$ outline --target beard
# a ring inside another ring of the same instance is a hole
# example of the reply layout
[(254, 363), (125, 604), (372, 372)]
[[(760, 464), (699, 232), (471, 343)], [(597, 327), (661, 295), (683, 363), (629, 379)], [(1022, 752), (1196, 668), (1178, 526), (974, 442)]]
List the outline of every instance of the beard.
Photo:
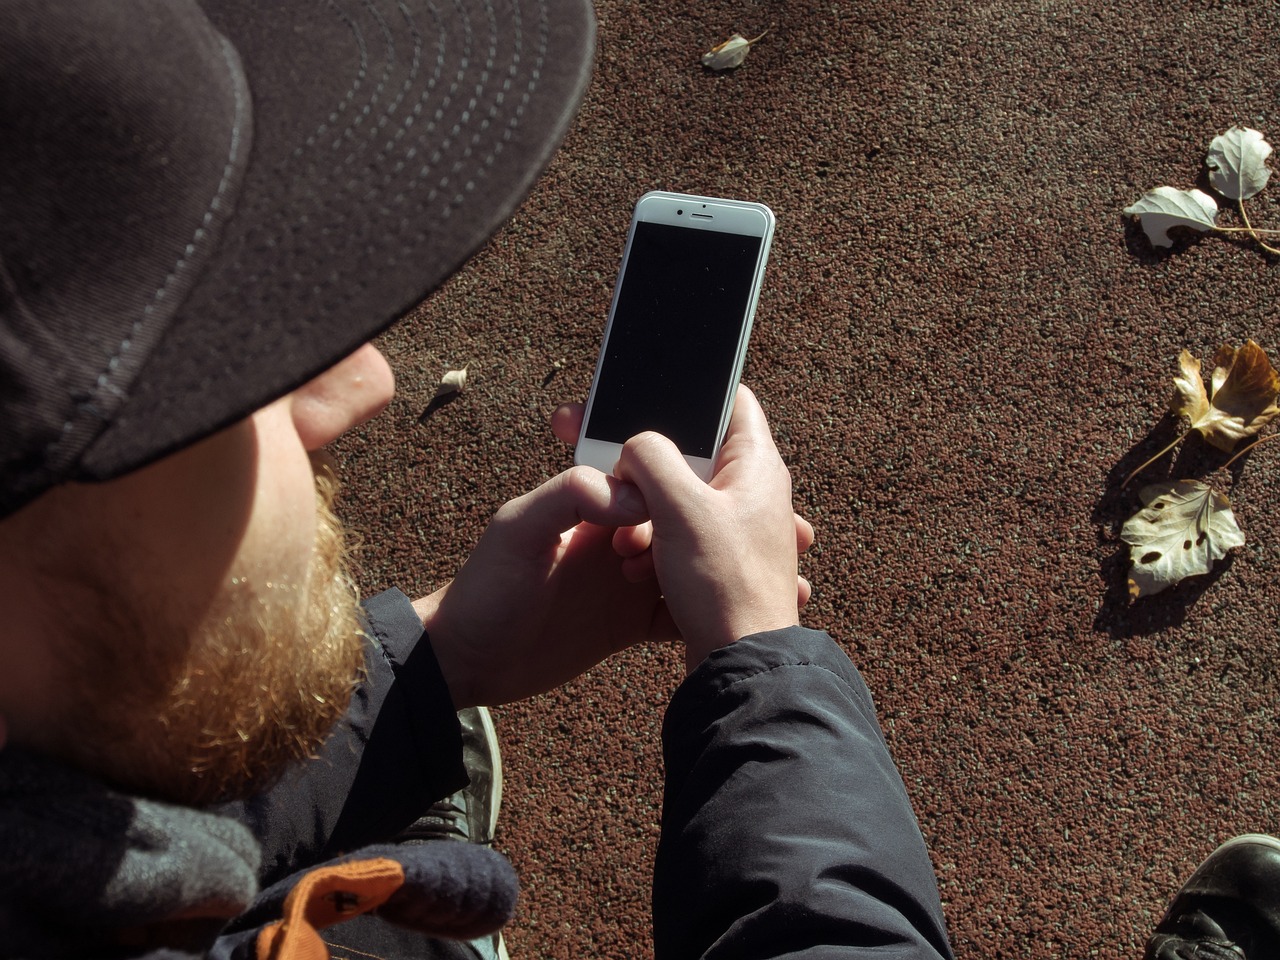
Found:
[(100, 641), (73, 662), (67, 700), (76, 707), (60, 737), (67, 761), (133, 793), (197, 807), (247, 797), (267, 787), (293, 763), (312, 757), (345, 712), (362, 673), (365, 637), (361, 624), (358, 595), (348, 569), (346, 535), (332, 508), (338, 483), (323, 467), (316, 474), (317, 532), (304, 583), (256, 582), (233, 577), (219, 590), (202, 621), (186, 637), (162, 636), (142, 618), (109, 608)]

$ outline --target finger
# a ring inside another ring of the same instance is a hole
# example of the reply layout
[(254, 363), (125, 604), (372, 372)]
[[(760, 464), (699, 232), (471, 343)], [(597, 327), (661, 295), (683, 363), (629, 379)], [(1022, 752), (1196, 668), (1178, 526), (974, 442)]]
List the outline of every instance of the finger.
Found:
[(558, 541), (563, 533), (584, 522), (604, 527), (631, 526), (649, 519), (645, 502), (636, 489), (592, 468), (578, 466), (565, 471), (547, 481), (533, 491), (503, 505), (495, 516), (494, 523), (502, 527), (520, 544), (535, 549)]
[(625, 558), (637, 556), (650, 549), (653, 537), (653, 529), (651, 521), (634, 526), (617, 528), (613, 536), (613, 546), (618, 555)]
[(762, 456), (780, 459), (763, 410), (753, 392), (746, 386), (740, 383), (725, 441), (720, 452), (717, 476), (738, 460), (753, 456)]
[(637, 486), (652, 515), (678, 516), (688, 512), (689, 507), (707, 494), (706, 484), (694, 473), (673, 442), (656, 432), (645, 432), (629, 439), (624, 445), (614, 472), (615, 477)]
[(567, 403), (559, 405), (551, 414), (551, 425), (554, 435), (561, 441), (570, 445), (576, 445), (580, 435), (584, 410), (583, 403)]
[(676, 642), (682, 639), (679, 629), (671, 616), (665, 601), (659, 601), (651, 619), (649, 635), (651, 639), (657, 642)]
[(797, 576), (797, 592), (798, 606), (802, 608), (807, 604), (812, 595), (812, 586), (808, 580), (801, 576)]
[(798, 514), (795, 517), (797, 536), (797, 547), (799, 554), (804, 552), (815, 543), (815, 534), (814, 529), (810, 523)]
[(656, 568), (651, 550), (646, 550), (641, 554), (623, 559), (620, 570), (624, 578), (631, 583), (641, 583), (656, 578)]

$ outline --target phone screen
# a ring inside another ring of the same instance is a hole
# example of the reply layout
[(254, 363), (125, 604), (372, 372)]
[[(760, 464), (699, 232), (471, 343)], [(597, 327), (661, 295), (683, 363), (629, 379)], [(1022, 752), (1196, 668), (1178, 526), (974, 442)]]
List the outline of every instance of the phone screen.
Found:
[(685, 456), (712, 457), (715, 451), (724, 398), (733, 374), (763, 238), (641, 221), (636, 226), (617, 297), (590, 417), (583, 434), (593, 439), (622, 444), (637, 433), (652, 429), (670, 438)]

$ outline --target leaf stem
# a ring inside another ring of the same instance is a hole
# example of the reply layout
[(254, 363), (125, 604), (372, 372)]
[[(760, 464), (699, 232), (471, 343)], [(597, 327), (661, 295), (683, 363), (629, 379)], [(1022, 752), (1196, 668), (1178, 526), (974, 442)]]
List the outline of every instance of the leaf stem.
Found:
[(1136, 475), (1161, 457), (1175, 446), (1191, 432), (1192, 428), (1189, 427), (1185, 432), (1174, 439), (1170, 444), (1132, 471), (1121, 484), (1120, 489), (1123, 490)]
[(1262, 240), (1258, 231), (1253, 228), (1245, 209), (1243, 197), (1237, 198), (1238, 208), (1242, 218), (1252, 237), (1259, 245), (1264, 250), (1273, 254), (1280, 255), (1280, 250), (1269, 245)]
[(1259, 235), (1264, 235), (1273, 236), (1280, 235), (1280, 229), (1259, 228), (1249, 227), (1230, 227), (1215, 225), (1209, 229), (1215, 232), (1233, 233), (1238, 232), (1248, 233), (1256, 238)]
[(1227, 468), (1239, 458), (1260, 444), (1280, 437), (1279, 433), (1274, 433), (1267, 436), (1259, 438), (1241, 450), (1236, 453), (1223, 465), (1223, 469)]

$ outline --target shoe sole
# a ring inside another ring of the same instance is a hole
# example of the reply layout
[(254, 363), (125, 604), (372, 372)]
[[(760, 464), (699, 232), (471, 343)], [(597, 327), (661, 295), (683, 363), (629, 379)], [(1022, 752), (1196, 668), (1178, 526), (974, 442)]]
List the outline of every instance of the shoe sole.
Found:
[[(478, 710), (482, 731), (489, 748), (492, 761), (492, 803), (487, 836), (492, 839), (494, 837), (503, 794), (503, 774), (501, 756), (496, 729), (489, 708), (481, 706)], [(509, 956), (502, 933), (497, 933), (496, 952), (498, 960), (509, 960)]]
[[(497, 734), (490, 710), (486, 707), (479, 707), (478, 711), (484, 736), (490, 750), (492, 761), (492, 800), (487, 835), (490, 839), (494, 837), (503, 793), (503, 774), (501, 756)], [(503, 946), (499, 956), (506, 954)]]
[(1210, 861), (1224, 851), (1235, 847), (1255, 844), (1267, 847), (1280, 852), (1280, 839), (1269, 835), (1261, 834), (1243, 834), (1232, 838), (1224, 842), (1201, 861), (1192, 875), (1196, 873)]
[(1237, 846), (1256, 844), (1269, 847), (1280, 852), (1280, 839), (1269, 835), (1261, 834), (1244, 834), (1225, 841), (1210, 856), (1227, 849)]

